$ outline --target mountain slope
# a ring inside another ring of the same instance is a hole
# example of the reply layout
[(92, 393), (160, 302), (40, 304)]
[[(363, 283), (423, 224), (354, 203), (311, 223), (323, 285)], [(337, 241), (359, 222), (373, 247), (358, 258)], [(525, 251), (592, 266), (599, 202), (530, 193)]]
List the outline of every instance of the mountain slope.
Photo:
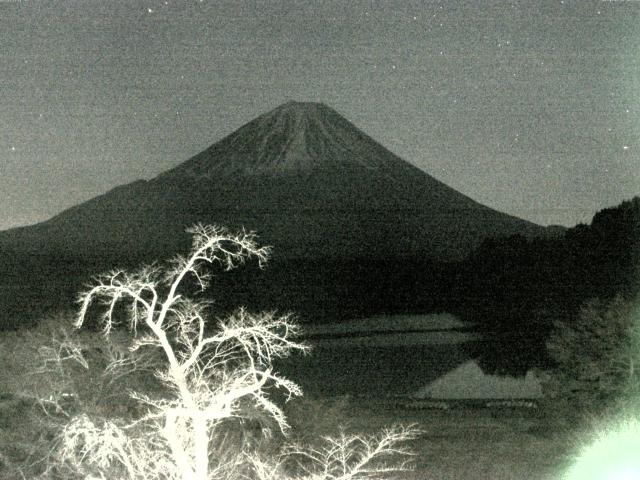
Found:
[(16, 251), (61, 252), (71, 255), (162, 255), (186, 248), (188, 240), (183, 232), (184, 227), (197, 221), (258, 230), (262, 243), (273, 245), (276, 257), (284, 258), (333, 257), (429, 256), (438, 259), (460, 258), (485, 238), (517, 234), (528, 236), (544, 235), (544, 228), (488, 208), (459, 193), (393, 154), (355, 127), (334, 110), (322, 104), (289, 102), (257, 118), (189, 160), (149, 181), (140, 181), (120, 187), (66, 211), (41, 224), (0, 233), (0, 246)]

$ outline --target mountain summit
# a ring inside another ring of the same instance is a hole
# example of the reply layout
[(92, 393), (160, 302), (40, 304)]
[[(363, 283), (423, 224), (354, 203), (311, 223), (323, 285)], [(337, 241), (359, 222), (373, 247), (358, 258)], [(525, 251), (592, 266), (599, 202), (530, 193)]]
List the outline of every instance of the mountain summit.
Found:
[(258, 117), (222, 140), (166, 174), (209, 179), (220, 176), (303, 175), (319, 171), (354, 170), (362, 169), (377, 170), (383, 173), (393, 173), (393, 167), (404, 168), (406, 163), (393, 155), (358, 129), (333, 109), (321, 103), (299, 102), (290, 101)]
[(47, 252), (51, 254), (90, 255), (168, 255), (184, 248), (188, 239), (183, 228), (196, 222), (211, 223), (256, 230), (262, 242), (273, 246), (275, 255), (282, 258), (427, 257), (438, 259), (460, 258), (486, 238), (518, 234), (531, 236), (544, 234), (544, 228), (483, 206), (449, 187), (394, 154), (366, 135), (333, 109), (321, 103), (288, 102), (258, 117), (187, 161), (149, 181), (139, 181), (116, 188), (105, 194), (65, 211), (44, 223), (0, 233), (0, 246), (15, 251)]

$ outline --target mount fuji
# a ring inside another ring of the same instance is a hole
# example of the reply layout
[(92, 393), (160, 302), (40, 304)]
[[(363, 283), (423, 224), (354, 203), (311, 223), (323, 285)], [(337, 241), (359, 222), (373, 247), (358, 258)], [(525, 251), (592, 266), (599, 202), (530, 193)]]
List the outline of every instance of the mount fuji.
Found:
[(449, 294), (446, 286), (454, 276), (447, 270), (438, 277), (433, 264), (443, 265), (463, 258), (485, 239), (518, 234), (528, 238), (553, 235), (549, 229), (494, 210), (467, 197), (390, 152), (327, 105), (316, 103), (288, 102), (260, 116), (188, 160), (150, 180), (140, 180), (119, 187), (65, 211), (40, 224), (0, 232), (0, 260), (6, 269), (3, 284), (12, 293), (15, 285), (29, 284), (29, 300), (3, 294), (0, 302), (33, 305), (47, 298), (53, 304), (72, 295), (86, 276), (116, 266), (133, 267), (187, 251), (191, 241), (184, 228), (198, 222), (257, 231), (260, 244), (273, 246), (273, 258), (266, 274), (251, 270), (223, 289), (240, 292), (227, 298), (229, 304), (256, 304), (256, 308), (285, 308), (310, 311), (314, 315), (325, 308), (326, 317), (383, 311), (399, 306), (402, 310), (436, 308), (424, 298), (440, 299)]
[(545, 235), (545, 228), (481, 205), (395, 155), (365, 134), (330, 107), (317, 103), (289, 102), (255, 119), (194, 157), (148, 181), (141, 180), (122, 186), (65, 211), (45, 222), (0, 233), (0, 245), (6, 250), (83, 256), (130, 255), (145, 257), (174, 252), (188, 245), (184, 227), (197, 222), (212, 223), (258, 231), (261, 243), (274, 246), (274, 256), (287, 258), (332, 257), (424, 256), (441, 260), (461, 258), (484, 239), (519, 234), (529, 237)]

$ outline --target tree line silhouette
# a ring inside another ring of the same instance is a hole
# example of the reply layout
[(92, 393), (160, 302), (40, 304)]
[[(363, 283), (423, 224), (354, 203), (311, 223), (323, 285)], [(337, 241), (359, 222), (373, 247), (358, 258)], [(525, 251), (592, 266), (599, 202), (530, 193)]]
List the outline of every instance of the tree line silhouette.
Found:
[[(554, 320), (571, 321), (585, 302), (596, 297), (606, 302), (618, 295), (627, 300), (637, 297), (640, 284), (640, 196), (598, 212), (589, 225), (580, 224), (555, 237), (528, 239), (520, 235), (486, 240), (461, 261), (439, 262), (426, 257), (404, 256), (370, 257), (273, 259), (264, 270), (252, 264), (213, 279), (210, 295), (215, 301), (213, 307), (223, 314), (243, 304), (253, 310), (276, 310), (280, 312), (294, 312), (302, 322), (330, 322), (373, 315), (448, 312), (474, 323), (487, 340), (481, 347), (482, 366), (493, 372), (521, 372), (532, 366), (544, 366), (547, 361), (545, 344)], [(3, 305), (3, 328), (12, 327), (30, 317), (38, 318), (46, 310), (69, 307), (77, 291), (94, 274), (115, 266), (132, 269), (144, 259), (128, 257), (126, 252), (113, 252), (113, 257), (83, 258), (44, 255), (25, 258), (14, 252), (2, 252), (2, 262), (5, 267), (4, 285), (20, 286), (1, 292)], [(167, 259), (176, 252), (166, 252)]]
[(452, 304), (449, 308), (468, 320), (474, 321), (486, 335), (496, 340), (483, 357), (485, 369), (501, 371), (524, 369), (529, 366), (546, 366), (547, 360), (545, 344), (555, 321), (573, 322), (584, 303), (595, 298), (605, 302), (611, 301), (617, 296), (627, 301), (633, 301), (638, 295), (640, 284), (640, 196), (614, 207), (601, 210), (594, 216), (590, 225), (581, 224), (569, 229), (560, 237), (528, 240), (520, 236), (487, 240), (459, 265), (458, 280), (452, 286), (456, 293), (452, 297), (460, 300), (459, 308)]

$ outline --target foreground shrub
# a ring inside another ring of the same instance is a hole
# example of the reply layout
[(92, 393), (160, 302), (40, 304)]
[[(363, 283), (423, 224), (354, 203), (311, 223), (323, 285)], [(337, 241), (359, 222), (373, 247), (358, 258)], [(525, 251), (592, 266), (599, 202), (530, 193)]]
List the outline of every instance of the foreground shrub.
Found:
[[(277, 316), (271, 313), (252, 314), (242, 309), (212, 325), (208, 303), (187, 298), (189, 282), (205, 290), (212, 278), (204, 267), (216, 263), (229, 271), (253, 256), (262, 264), (267, 260), (268, 249), (258, 247), (253, 234), (232, 235), (216, 227), (197, 225), (189, 231), (193, 234), (192, 249), (187, 257), (178, 256), (165, 268), (146, 266), (133, 273), (116, 270), (98, 277), (94, 285), (80, 295), (81, 307), (75, 326), (80, 327), (90, 319), (94, 303), (102, 312), (99, 323), (105, 336), (112, 337), (121, 319), (131, 333), (132, 342), (127, 352), (115, 355), (104, 370), (117, 378), (153, 369), (153, 377), (163, 388), (131, 391), (129, 396), (138, 407), (133, 416), (111, 416), (97, 410), (70, 412), (47, 474), (57, 473), (65, 478), (88, 478), (192, 480), (250, 478), (353, 479), (378, 477), (406, 466), (403, 459), (389, 465), (385, 461), (387, 456), (408, 454), (399, 444), (415, 437), (416, 432), (409, 428), (390, 429), (372, 437), (343, 434), (335, 439), (327, 437), (319, 446), (271, 449), (259, 448), (276, 431), (286, 434), (289, 428), (286, 416), (271, 394), (276, 390), (288, 400), (302, 394), (298, 386), (273, 371), (272, 360), (308, 347), (295, 341), (298, 328), (289, 316)], [(63, 346), (47, 353), (61, 365), (69, 361), (88, 369), (85, 351), (65, 339)]]
[(48, 457), (57, 435), (72, 417), (82, 412), (100, 418), (132, 417), (141, 412), (140, 406), (130, 398), (128, 391), (133, 390), (151, 393), (162, 386), (140, 365), (137, 371), (127, 374), (123, 368), (116, 373), (106, 369), (109, 365), (123, 358), (132, 339), (125, 331), (114, 331), (107, 339), (90, 331), (73, 329), (73, 314), (60, 312), (42, 319), (36, 325), (5, 332), (0, 336), (0, 362), (3, 366), (0, 378), (0, 458), (0, 479), (36, 478), (48, 471)]
[(572, 403), (586, 407), (600, 407), (615, 401), (633, 401), (640, 393), (640, 320), (636, 302), (627, 301), (619, 296), (608, 303), (597, 299), (586, 302), (573, 322), (556, 322), (547, 344), (549, 354), (555, 364), (555, 368), (550, 371), (545, 385), (546, 393), (552, 397), (569, 399)]

